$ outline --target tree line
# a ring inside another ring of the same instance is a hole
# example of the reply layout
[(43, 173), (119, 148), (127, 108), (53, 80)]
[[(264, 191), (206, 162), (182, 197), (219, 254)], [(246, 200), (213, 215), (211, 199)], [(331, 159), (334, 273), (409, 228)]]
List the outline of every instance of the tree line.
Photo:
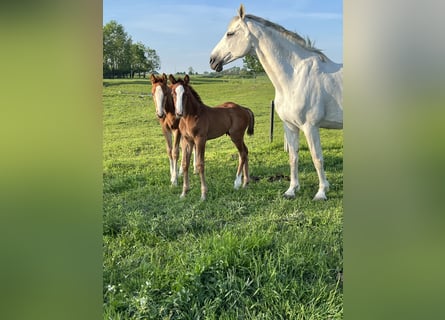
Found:
[(123, 26), (113, 20), (103, 26), (103, 78), (134, 78), (136, 72), (140, 78), (141, 74), (145, 78), (146, 74), (154, 72), (160, 68), (160, 59), (156, 52), (156, 50), (152, 49), (140, 42), (133, 43), (132, 39), (125, 31)]
[[(155, 50), (147, 46), (140, 42), (133, 43), (132, 37), (125, 32), (124, 27), (115, 20), (112, 20), (103, 26), (103, 78), (134, 78), (135, 74), (145, 78), (147, 73), (157, 73), (161, 65), (160, 59)], [(254, 76), (264, 71), (256, 56), (248, 55), (243, 58), (244, 67), (243, 71)], [(193, 68), (189, 67), (189, 74), (193, 74)]]

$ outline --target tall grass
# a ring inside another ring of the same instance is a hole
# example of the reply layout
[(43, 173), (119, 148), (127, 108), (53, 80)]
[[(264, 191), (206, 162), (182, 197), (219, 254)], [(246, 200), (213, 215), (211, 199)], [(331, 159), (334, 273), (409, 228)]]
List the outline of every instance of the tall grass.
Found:
[(154, 113), (152, 98), (146, 95), (150, 90), (149, 80), (104, 80), (103, 96), (104, 114), (103, 174), (104, 188), (103, 251), (104, 319), (342, 319), (342, 222), (343, 216), (342, 197), (343, 183), (342, 164), (343, 144), (342, 131), (321, 131), (327, 177), (331, 184), (327, 202), (315, 202), (311, 200), (318, 188), (318, 180), (303, 136), (301, 140), (300, 163), (300, 189), (295, 200), (286, 200), (281, 196), (287, 188), (289, 171), (288, 156), (283, 150), (283, 130), (281, 121), (276, 116), (274, 141), (269, 143), (269, 125), (270, 103), (275, 92), (268, 78), (246, 79), (235, 79), (192, 77), (191, 83), (207, 105), (214, 105), (227, 101), (233, 101), (252, 109), (256, 116), (255, 136), (245, 138), (249, 151), (250, 172), (254, 179), (245, 190), (233, 190), (237, 161), (237, 150), (227, 136), (208, 141), (206, 151), (206, 176), (209, 190), (206, 202), (200, 201), (200, 188), (198, 176), (191, 176), (191, 190), (185, 199), (178, 199), (182, 186), (170, 187), (168, 163), (164, 139)]

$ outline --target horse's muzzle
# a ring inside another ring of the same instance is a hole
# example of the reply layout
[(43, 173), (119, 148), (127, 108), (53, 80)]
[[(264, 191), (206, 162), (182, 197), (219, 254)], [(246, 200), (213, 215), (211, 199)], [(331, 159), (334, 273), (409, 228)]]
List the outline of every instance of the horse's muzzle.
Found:
[(217, 62), (215, 58), (211, 56), (209, 64), (212, 69), (218, 72), (222, 71), (223, 67), (223, 61), (221, 60)]

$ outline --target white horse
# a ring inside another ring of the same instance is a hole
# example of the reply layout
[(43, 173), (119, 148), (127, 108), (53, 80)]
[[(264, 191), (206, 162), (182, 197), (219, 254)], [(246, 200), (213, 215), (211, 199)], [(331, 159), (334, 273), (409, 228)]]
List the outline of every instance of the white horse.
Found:
[(322, 150), (320, 141), (319, 128), (338, 129), (343, 129), (342, 84), (343, 65), (335, 63), (328, 59), (320, 50), (313, 47), (310, 42), (293, 32), (288, 31), (281, 26), (256, 16), (245, 13), (244, 5), (240, 5), (238, 16), (234, 17), (229, 24), (227, 31), (211, 53), (210, 62), (211, 68), (217, 71), (221, 71), (224, 65), (248, 54), (256, 55), (275, 88), (275, 105), (277, 113), (284, 123), (285, 134), (289, 149), (290, 173), (290, 186), (283, 196), (291, 198), (295, 197), (295, 190), (299, 191), (298, 168), (299, 134), (300, 129), (304, 132), (319, 180), (319, 188), (313, 200), (325, 200), (329, 185), (324, 172)]

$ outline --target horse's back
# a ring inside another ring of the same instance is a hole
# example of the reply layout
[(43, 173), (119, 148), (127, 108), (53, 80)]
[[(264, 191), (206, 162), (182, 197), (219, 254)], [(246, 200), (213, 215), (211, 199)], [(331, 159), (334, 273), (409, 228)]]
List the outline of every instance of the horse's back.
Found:
[[(249, 113), (253, 113), (252, 112), (249, 108), (245, 107), (233, 102), (226, 102), (222, 104), (215, 107), (213, 108), (217, 109), (226, 110), (225, 113), (232, 118), (232, 122), (239, 122), (248, 123), (250, 117)], [(243, 124), (239, 124), (240, 126)]]

